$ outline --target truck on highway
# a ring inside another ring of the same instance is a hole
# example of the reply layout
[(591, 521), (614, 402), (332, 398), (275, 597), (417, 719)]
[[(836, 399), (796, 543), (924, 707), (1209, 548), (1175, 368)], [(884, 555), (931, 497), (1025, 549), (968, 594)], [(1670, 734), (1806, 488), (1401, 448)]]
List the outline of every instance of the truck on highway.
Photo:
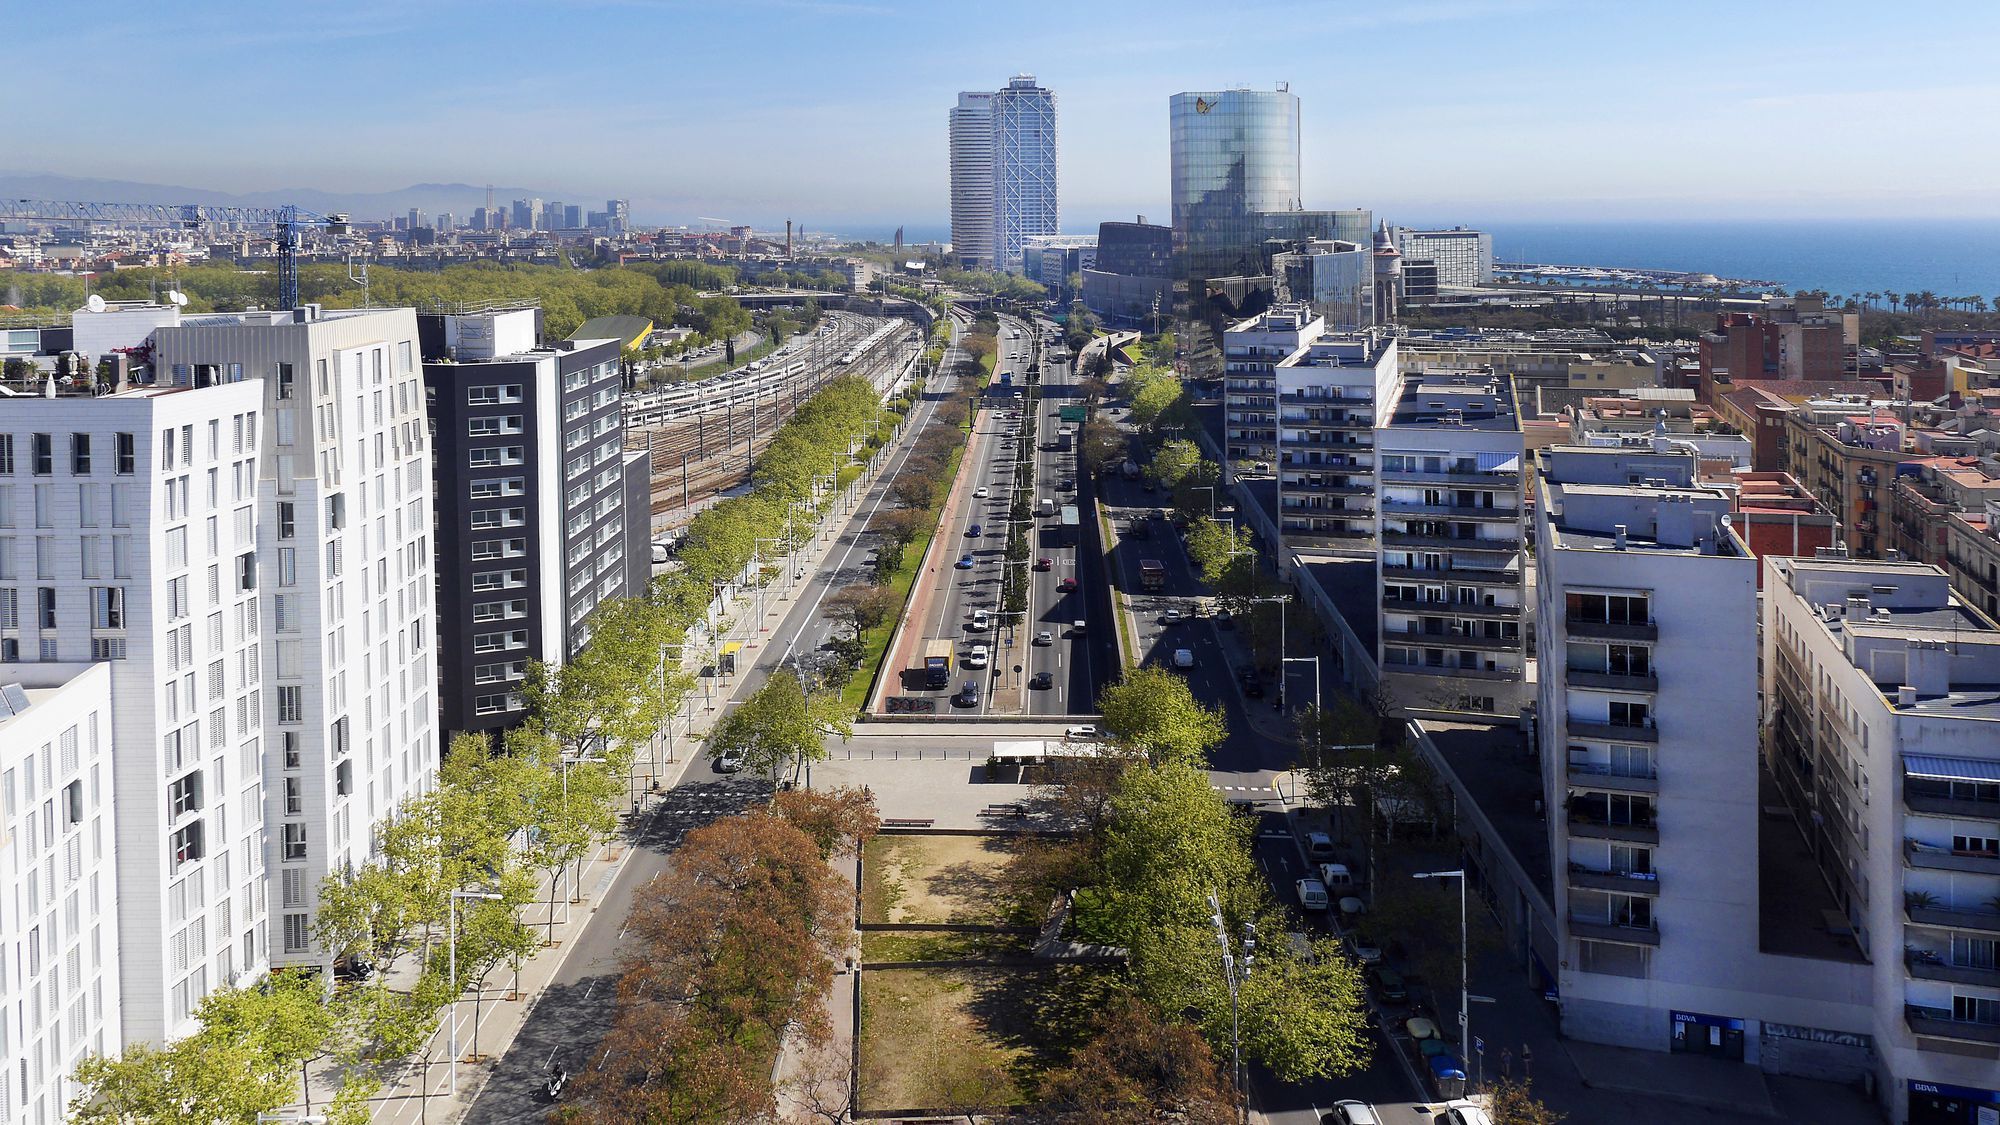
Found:
[(1074, 505), (1064, 505), (1061, 509), (1061, 541), (1068, 545), (1074, 545), (1079, 542), (1080, 530), (1080, 517), (1078, 507)]
[(1056, 452), (1069, 452), (1073, 447), (1075, 430), (1065, 427), (1058, 431), (1056, 442)]
[(936, 639), (928, 642), (923, 657), (923, 667), (926, 686), (931, 689), (940, 689), (949, 687), (955, 653), (955, 643), (949, 639)]
[(1139, 563), (1140, 581), (1141, 590), (1159, 592), (1164, 589), (1166, 572), (1162, 561), (1153, 559), (1141, 559)]

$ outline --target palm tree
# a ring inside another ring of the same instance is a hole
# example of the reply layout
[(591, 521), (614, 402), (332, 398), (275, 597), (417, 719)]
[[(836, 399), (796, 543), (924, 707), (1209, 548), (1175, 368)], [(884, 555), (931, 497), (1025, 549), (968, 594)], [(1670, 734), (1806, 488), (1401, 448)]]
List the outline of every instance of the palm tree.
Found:
[(1893, 291), (1886, 291), (1882, 294), (1885, 298), (1887, 307), (1890, 311), (1894, 311), (1899, 302), (1900, 295)]
[(1884, 295), (1880, 292), (1876, 291), (1871, 291), (1863, 294), (1866, 303), (1864, 308), (1872, 308), (1874, 302), (1880, 299)]

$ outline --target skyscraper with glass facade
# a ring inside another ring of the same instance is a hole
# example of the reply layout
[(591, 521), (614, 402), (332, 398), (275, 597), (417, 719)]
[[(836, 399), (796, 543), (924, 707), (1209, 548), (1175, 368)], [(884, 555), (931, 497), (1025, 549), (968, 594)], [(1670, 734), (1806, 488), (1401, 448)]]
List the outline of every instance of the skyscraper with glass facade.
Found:
[(1213, 277), (1258, 275), (1266, 270), (1260, 247), (1266, 235), (1259, 213), (1297, 211), (1302, 207), (1299, 99), (1283, 85), (1272, 91), (1237, 90), (1177, 93), (1170, 98), (1170, 191), (1175, 250), (1192, 297), (1200, 298), (1199, 283)]
[(991, 98), (994, 215), (993, 251), (998, 269), (1021, 269), (1023, 239), (1059, 232), (1056, 104), (1053, 92), (1038, 85), (1033, 75), (1017, 75)]

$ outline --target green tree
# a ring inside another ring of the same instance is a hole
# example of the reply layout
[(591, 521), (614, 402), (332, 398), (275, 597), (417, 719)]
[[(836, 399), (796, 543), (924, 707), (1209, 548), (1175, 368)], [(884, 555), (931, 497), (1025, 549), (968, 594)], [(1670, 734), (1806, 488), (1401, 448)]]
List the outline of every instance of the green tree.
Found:
[(706, 743), (712, 759), (727, 751), (741, 751), (746, 768), (776, 777), (779, 767), (790, 764), (795, 775), (807, 762), (825, 760), (828, 755), (824, 742), (826, 735), (852, 736), (852, 717), (836, 694), (810, 695), (800, 674), (786, 667), (773, 672), (766, 683), (716, 725)]
[(1158, 667), (1141, 666), (1130, 671), (1099, 694), (1099, 709), (1114, 740), (1132, 751), (1145, 754), (1152, 762), (1200, 766), (1209, 750), (1228, 737), (1228, 725), (1220, 710), (1204, 706), (1194, 698), (1185, 678)]
[(1254, 595), (1257, 558), (1253, 537), (1248, 529), (1201, 517), (1190, 522), (1186, 536), (1186, 544), (1189, 557), (1201, 571), (1207, 583), (1231, 604), (1232, 610), (1241, 610), (1243, 600)]
[(1185, 439), (1174, 439), (1164, 442), (1152, 458), (1147, 468), (1148, 475), (1156, 484), (1170, 491), (1178, 492), (1190, 485), (1210, 484), (1216, 475), (1215, 465), (1205, 460), (1195, 442)]
[(1566, 1116), (1551, 1109), (1533, 1095), (1529, 1079), (1516, 1081), (1503, 1077), (1492, 1086), (1490, 1093), (1490, 1113), (1496, 1125), (1558, 1125)]
[(1183, 389), (1181, 382), (1171, 369), (1142, 364), (1130, 370), (1125, 379), (1125, 389), (1129, 400), (1132, 420), (1139, 426), (1149, 429), (1155, 428), (1182, 397)]

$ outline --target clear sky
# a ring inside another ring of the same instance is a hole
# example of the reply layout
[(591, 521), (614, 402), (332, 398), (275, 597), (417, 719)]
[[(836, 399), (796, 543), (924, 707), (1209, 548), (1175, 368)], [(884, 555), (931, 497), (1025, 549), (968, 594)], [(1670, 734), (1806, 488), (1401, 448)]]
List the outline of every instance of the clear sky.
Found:
[(1015, 72), (1032, 72), (1059, 95), (1065, 230), (1139, 212), (1166, 220), (1167, 98), (1171, 92), (1288, 81), (1303, 103), (1306, 206), (1366, 206), (1404, 221), (2000, 216), (1999, 84), (1990, 61), (2000, 38), (2000, 5), (1986, 0), (1915, 4), (1774, 0), (1345, 0), (1335, 3), (1155, 0), (1143, 4), (1032, 0), (535, 0), (195, 0), (182, 4), (0, 0), (14, 77), (0, 106), (0, 168), (249, 191), (296, 187), (379, 192), (418, 182), (497, 183), (576, 200), (628, 195), (640, 220), (682, 222), (704, 215), (758, 223), (942, 226), (946, 211), (945, 114), (958, 89), (994, 89)]

